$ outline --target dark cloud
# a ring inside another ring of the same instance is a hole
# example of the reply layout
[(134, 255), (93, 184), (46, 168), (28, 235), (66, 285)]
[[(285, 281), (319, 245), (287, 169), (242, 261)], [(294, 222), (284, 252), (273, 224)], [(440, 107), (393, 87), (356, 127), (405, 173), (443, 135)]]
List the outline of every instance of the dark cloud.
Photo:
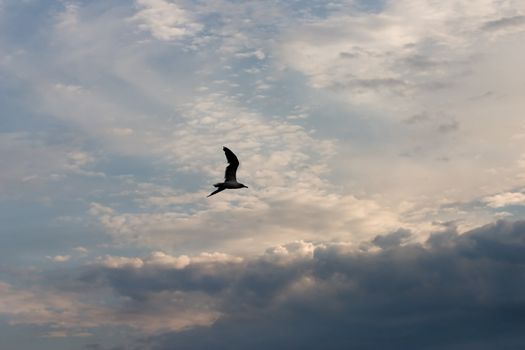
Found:
[(458, 130), (460, 126), (459, 122), (455, 118), (455, 117), (446, 113), (436, 113), (433, 115), (431, 115), (426, 112), (422, 112), (411, 116), (403, 121), (406, 124), (412, 126), (420, 126), (425, 124), (429, 124), (433, 126), (435, 130), (442, 134), (450, 133)]
[(146, 344), (153, 349), (262, 349), (275, 348), (298, 349), (382, 349), (473, 349), (522, 348), (525, 344), (525, 221), (513, 222), (500, 221), (459, 235), (453, 227), (432, 235), (424, 244), (403, 244), (410, 236), (410, 232), (403, 230), (375, 238), (372, 243), (385, 249), (375, 252), (349, 249), (347, 245), (331, 243), (321, 244), (298, 243), (273, 250), (261, 257), (236, 263), (192, 264), (183, 269), (146, 267), (138, 268), (114, 268), (94, 267), (85, 278), (85, 282), (110, 285), (117, 294), (130, 297), (138, 303), (155, 297), (164, 291), (200, 292), (211, 296), (222, 316), (212, 325), (150, 337)]
[(496, 94), (492, 91), (487, 91), (485, 93), (470, 97), (469, 100), (481, 100), (492, 97)]
[(446, 122), (445, 122), (438, 125), (437, 127), (437, 131), (441, 133), (448, 133), (456, 131), (459, 129), (459, 122), (456, 120), (451, 120)]
[(440, 66), (444, 66), (451, 63), (447, 61), (442, 61), (436, 60), (426, 56), (417, 54), (406, 57), (403, 61), (404, 63), (413, 69), (418, 69), (425, 70), (433, 68)]
[(372, 242), (377, 246), (384, 249), (387, 248), (394, 247), (398, 246), (411, 236), (410, 230), (400, 229), (396, 231), (387, 235), (380, 235), (375, 238)]
[(153, 294), (168, 291), (201, 292), (211, 295), (215, 295), (219, 294), (233, 283), (234, 276), (238, 275), (239, 265), (217, 264), (218, 266), (210, 266), (206, 264), (200, 264), (193, 266), (189, 266), (183, 269), (156, 267), (147, 267), (138, 269), (129, 267), (121, 268), (115, 268), (93, 267), (83, 273), (81, 278), (83, 282), (91, 286), (105, 286), (109, 284), (119, 295), (125, 296), (138, 301), (143, 301)]
[(491, 21), (486, 22), (483, 26), (483, 29), (488, 30), (497, 30), (506, 28), (511, 27), (513, 27), (525, 25), (525, 16), (524, 16), (518, 15), (520, 16), (504, 17), (503, 17), (497, 20)]
[(123, 347), (113, 347), (109, 348), (97, 343), (93, 343), (84, 345), (83, 350), (125, 350), (125, 348)]
[(340, 58), (347, 59), (352, 59), (358, 57), (359, 57), (359, 53), (355, 52), (340, 52), (339, 55)]
[(341, 91), (348, 90), (361, 92), (369, 90), (378, 91), (386, 91), (395, 92), (400, 94), (404, 93), (404, 92), (408, 85), (406, 81), (400, 79), (392, 78), (384, 78), (362, 79), (358, 79), (353, 77), (349, 77), (345, 82), (345, 80), (337, 81), (330, 85), (329, 88), (334, 91)]
[(404, 123), (409, 124), (416, 124), (424, 122), (427, 122), (431, 120), (431, 117), (425, 112), (421, 112), (423, 113), (418, 113), (404, 120)]
[[(97, 325), (110, 327), (127, 325), (139, 329), (133, 338), (142, 332), (157, 334), (142, 339), (135, 345), (136, 349), (262, 349), (275, 348), (298, 349), (473, 349), (522, 348), (525, 343), (525, 221), (501, 221), (458, 235), (455, 222), (440, 223), (441, 231), (433, 234), (423, 243), (410, 243), (411, 233), (403, 229), (376, 237), (371, 241), (358, 247), (340, 242), (310, 243), (301, 241), (269, 249), (262, 256), (240, 260), (222, 254), (183, 259), (165, 254), (153, 254), (144, 258), (105, 258), (76, 270), (61, 269), (53, 274), (47, 273), (41, 276), (49, 294), (56, 294), (57, 300), (64, 296), (83, 305), (79, 310), (68, 310), (67, 315), (81, 311), (83, 321), (68, 317), (84, 329)], [(86, 345), (86, 349), (109, 349), (112, 345), (99, 341)], [(27, 292), (22, 292), (29, 304), (41, 305)], [(92, 311), (91, 300), (103, 301)], [(58, 313), (56, 319), (51, 314), (47, 320), (63, 320)], [(42, 308), (56, 307), (53, 303), (44, 303)], [(160, 335), (168, 329), (178, 329)], [(16, 290), (4, 287), (5, 292)], [(18, 319), (23, 323), (33, 320)]]
[(416, 85), (418, 89), (422, 89), (428, 91), (432, 91), (448, 89), (454, 86), (455, 82), (451, 79), (447, 80), (439, 80), (431, 81), (424, 83)]

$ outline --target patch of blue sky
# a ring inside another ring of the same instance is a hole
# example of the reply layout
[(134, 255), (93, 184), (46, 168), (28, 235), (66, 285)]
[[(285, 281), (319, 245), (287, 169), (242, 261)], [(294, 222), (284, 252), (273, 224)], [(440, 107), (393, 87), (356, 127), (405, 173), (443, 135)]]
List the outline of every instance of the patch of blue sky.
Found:
[[(291, 123), (303, 126), (307, 130), (316, 130), (316, 137), (328, 139), (334, 139), (350, 143), (365, 150), (375, 146), (383, 146), (391, 142), (392, 138), (399, 137), (393, 130), (402, 131), (402, 125), (395, 121), (386, 119), (374, 111), (356, 107), (349, 107), (348, 101), (344, 101), (323, 90), (310, 87), (307, 82), (308, 78), (297, 72), (289, 70), (279, 73), (278, 77), (269, 81), (269, 88), (262, 93), (264, 98), (249, 100), (249, 107), (255, 110), (265, 117), (275, 117), (281, 119), (290, 119)], [(239, 79), (244, 85), (248, 84), (241, 75)], [(253, 96), (257, 95), (257, 91), (248, 91)], [(257, 79), (264, 79), (265, 74), (261, 74)]]
[(358, 0), (354, 2), (354, 8), (358, 10), (359, 11), (370, 13), (378, 13), (382, 11), (387, 3), (387, 1), (385, 0)]
[[(0, 132), (14, 132), (31, 130), (35, 131), (48, 129), (53, 123), (53, 118), (38, 113), (33, 109), (34, 102), (34, 98), (28, 91), (29, 87), (28, 84), (19, 80), (6, 78), (0, 75)], [(59, 126), (57, 123), (53, 126)]]
[(498, 208), (496, 208), (492, 209), (495, 215), (501, 215), (502, 218), (507, 218), (505, 217), (511, 218), (515, 217), (516, 218), (521, 218), (525, 217), (525, 205), (521, 204), (511, 204)]
[(400, 137), (391, 131), (397, 127), (396, 123), (370, 117), (370, 112), (365, 113), (358, 109), (353, 110), (332, 100), (331, 103), (320, 103), (312, 105), (310, 113), (313, 117), (306, 120), (306, 126), (315, 129), (320, 137), (332, 138), (346, 143), (350, 143), (356, 147), (362, 148), (364, 152), (372, 147), (383, 147), (395, 138)]
[(110, 14), (113, 16), (123, 18), (130, 17), (136, 12), (136, 6), (128, 0), (114, 0), (110, 3), (102, 1), (84, 0), (76, 0), (73, 2), (68, 2), (60, 0), (53, 0), (62, 5), (63, 8), (70, 4), (71, 4), (82, 9), (83, 10), (79, 13), (82, 18), (93, 18)]
[[(106, 175), (107, 179), (92, 178), (92, 181), (108, 183), (114, 189), (119, 187), (117, 183), (124, 183), (127, 177), (131, 183), (130, 185), (121, 185), (124, 187), (135, 186), (132, 184), (145, 183), (155, 183), (162, 186), (170, 186), (174, 188), (184, 188), (186, 191), (191, 192), (199, 190), (206, 181), (207, 177), (201, 173), (193, 172), (186, 169), (178, 169), (178, 165), (168, 164), (161, 159), (149, 156), (131, 155), (123, 155), (114, 153), (105, 155), (91, 170), (98, 173), (99, 172)], [(90, 179), (82, 179), (85, 181)]]
[(124, 176), (128, 175), (139, 181), (147, 181), (156, 175), (157, 171), (153, 166), (153, 160), (149, 157), (131, 156), (114, 154), (106, 157), (98, 163), (94, 168), (95, 171), (101, 172), (109, 176)]
[(26, 133), (27, 137), (31, 136), (32, 139), (38, 139), (45, 143), (49, 144), (70, 143), (72, 139), (82, 135), (73, 125), (64, 122), (51, 113), (44, 111), (39, 108), (40, 101), (29, 81), (10, 77), (3, 79), (0, 75), (0, 133)]
[(0, 220), (2, 224), (0, 252), (0, 263), (19, 266), (52, 266), (56, 263), (49, 257), (71, 255), (67, 262), (68, 266), (78, 263), (79, 253), (75, 248), (80, 247), (87, 249), (87, 253), (83, 254), (84, 258), (108, 254), (112, 255), (133, 256), (146, 255), (150, 250), (138, 245), (122, 244), (117, 237), (109, 235), (104, 227), (99, 223), (98, 219), (89, 213), (90, 203), (96, 201), (111, 205), (116, 209), (129, 213), (145, 211), (135, 200), (133, 188), (123, 189), (131, 194), (127, 196), (118, 196), (119, 187), (126, 187), (117, 178), (111, 179), (90, 178), (97, 182), (90, 185), (86, 179), (74, 181), (72, 177), (56, 185), (55, 190), (50, 185), (47, 189), (47, 194), (52, 196), (48, 201), (44, 198), (27, 198), (16, 200), (6, 200), (0, 201)]
[(306, 101), (304, 95), (298, 94), (296, 90), (287, 86), (283, 85), (279, 82), (271, 82), (272, 88), (264, 91), (254, 93), (254, 98), (249, 101), (250, 108), (256, 111), (261, 115), (269, 119), (278, 119), (285, 120), (290, 123), (303, 126), (310, 130), (309, 125), (307, 120), (309, 115), (311, 115), (312, 101)]
[(312, 0), (296, 0), (294, 1), (282, 1), (283, 5), (287, 7), (291, 13), (298, 17), (305, 18), (325, 18), (333, 14), (339, 10), (341, 6), (345, 6), (343, 1), (334, 1)]
[(339, 13), (347, 12), (351, 10), (358, 12), (375, 13), (381, 12), (386, 4), (386, 0), (377, 0), (337, 1), (307, 0), (298, 0), (294, 1), (290, 1), (282, 2), (289, 10), (293, 14), (297, 17), (305, 19), (316, 18), (323, 19), (331, 16), (335, 16)]
[[(195, 51), (183, 51), (180, 47), (167, 45), (161, 45), (157, 42), (153, 42), (144, 45), (141, 49), (149, 52), (144, 57), (144, 65), (156, 73), (163, 83), (165, 83), (167, 88), (171, 87), (173, 91), (173, 102), (179, 101), (181, 97), (188, 97), (188, 93), (201, 85), (202, 81), (203, 71), (201, 71), (203, 66), (212, 65), (219, 65), (218, 62), (210, 62), (206, 55), (201, 55)], [(212, 51), (208, 48), (202, 48), (203, 51)]]
[(0, 38), (15, 47), (29, 45), (34, 48), (40, 48), (46, 45), (46, 40), (41, 39), (48, 38), (50, 34), (46, 29), (53, 24), (54, 19), (53, 15), (57, 13), (63, 9), (63, 4), (58, 1), (14, 1), (10, 0), (3, 3), (3, 12), (0, 23)]
[[(168, 172), (164, 171), (162, 174), (158, 174), (157, 178), (161, 184), (165, 184), (174, 188), (179, 189), (183, 189), (187, 192), (195, 192), (202, 189), (207, 184), (210, 179), (206, 176), (201, 173), (193, 172), (180, 171), (176, 172)], [(208, 184), (211, 186), (211, 183)]]
[(21, 264), (40, 264), (46, 256), (63, 255), (78, 246), (93, 246), (103, 243), (108, 243), (108, 237), (97, 226), (90, 222), (91, 218), (87, 214), (85, 204), (75, 200), (67, 201), (63, 199), (54, 203), (36, 203), (25, 200), (13, 200), (0, 202), (0, 219), (2, 226), (0, 253), (0, 261)]

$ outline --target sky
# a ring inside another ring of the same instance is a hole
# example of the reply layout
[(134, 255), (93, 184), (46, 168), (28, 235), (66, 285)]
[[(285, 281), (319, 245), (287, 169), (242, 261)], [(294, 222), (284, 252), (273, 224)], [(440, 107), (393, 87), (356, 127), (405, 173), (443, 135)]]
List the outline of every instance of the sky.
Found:
[[(523, 348), (525, 344), (525, 44), (525, 3), (521, 0), (333, 0), (214, 0), (0, 0), (0, 336), (3, 349), (131, 350), (204, 349), (468, 349)], [(241, 160), (237, 178), (249, 189), (228, 190), (206, 199), (223, 177), (226, 163), (222, 147), (227, 145)]]

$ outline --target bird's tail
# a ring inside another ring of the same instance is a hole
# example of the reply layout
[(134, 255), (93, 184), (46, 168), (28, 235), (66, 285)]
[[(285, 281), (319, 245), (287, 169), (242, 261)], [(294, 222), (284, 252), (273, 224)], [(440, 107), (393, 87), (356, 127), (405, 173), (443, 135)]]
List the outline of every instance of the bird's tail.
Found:
[(207, 197), (209, 197), (226, 189), (223, 187), (219, 187), (218, 189), (208, 195)]

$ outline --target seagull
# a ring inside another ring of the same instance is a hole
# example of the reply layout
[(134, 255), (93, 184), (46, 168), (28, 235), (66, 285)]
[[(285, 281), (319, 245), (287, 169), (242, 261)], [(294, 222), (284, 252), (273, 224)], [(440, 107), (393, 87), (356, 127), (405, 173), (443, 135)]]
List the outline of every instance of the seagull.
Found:
[(239, 165), (238, 159), (234, 153), (229, 149), (223, 145), (223, 150), (227, 159), (228, 165), (225, 170), (225, 178), (224, 182), (212, 185), (218, 189), (211, 193), (206, 197), (209, 197), (226, 189), (230, 189), (249, 188), (243, 184), (237, 182), (236, 177), (236, 172)]

